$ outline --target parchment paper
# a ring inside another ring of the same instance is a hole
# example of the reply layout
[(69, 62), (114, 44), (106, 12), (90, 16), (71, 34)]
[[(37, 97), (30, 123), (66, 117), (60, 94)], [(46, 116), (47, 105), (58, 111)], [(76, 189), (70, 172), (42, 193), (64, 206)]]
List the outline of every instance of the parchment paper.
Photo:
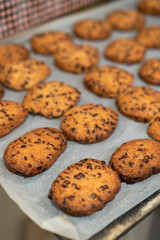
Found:
[[(29, 115), (26, 121), (20, 126), (8, 135), (0, 139), (0, 182), (7, 193), (19, 206), (25, 214), (26, 214), (41, 227), (57, 234), (73, 239), (87, 239), (102, 229), (118, 217), (140, 202), (160, 188), (160, 174), (150, 177), (142, 182), (131, 185), (127, 185), (123, 183), (120, 191), (114, 200), (108, 204), (103, 210), (95, 213), (87, 217), (72, 217), (65, 214), (47, 198), (51, 184), (58, 174), (69, 165), (78, 161), (84, 158), (95, 158), (101, 160), (105, 160), (108, 164), (111, 154), (123, 143), (134, 139), (143, 138), (149, 138), (146, 132), (148, 124), (135, 122), (125, 117), (120, 114), (120, 118), (118, 126), (113, 135), (101, 143), (86, 145), (82, 145), (78, 143), (68, 141), (68, 146), (66, 150), (53, 165), (49, 170), (41, 174), (31, 178), (24, 178), (11, 173), (6, 167), (3, 160), (3, 153), (7, 145), (12, 141), (18, 137), (29, 131), (39, 127), (49, 127), (60, 128), (61, 118), (49, 120), (42, 116), (37, 116)], [(31, 36), (38, 32), (55, 29), (70, 32), (73, 24), (78, 20), (90, 17), (99, 18), (104, 18), (110, 11), (121, 8), (136, 8), (136, 1), (117, 1), (111, 4), (106, 4), (98, 8), (58, 19), (13, 37), (9, 38), (8, 42), (18, 42), (23, 44), (30, 48), (29, 44), (29, 40)], [(53, 57), (45, 57), (31, 52), (31, 56), (37, 58), (44, 60), (52, 68), (52, 74), (46, 81), (57, 80), (62, 81), (78, 88), (82, 93), (79, 105), (89, 103), (103, 104), (104, 106), (108, 106), (116, 110), (115, 99), (103, 99), (86, 90), (83, 85), (83, 74), (77, 75), (64, 72), (58, 69), (53, 64)], [(107, 64), (121, 67), (133, 73), (135, 77), (135, 85), (150, 86), (139, 78), (137, 72), (140, 66), (139, 64), (128, 65), (122, 64), (117, 64), (104, 58), (103, 52), (107, 44), (118, 37), (134, 37), (136, 33), (135, 31), (121, 33), (115, 30), (108, 40), (98, 41), (84, 41), (74, 37), (76, 43), (86, 43), (98, 47), (101, 55), (101, 57), (99, 65)], [(5, 94), (3, 98), (21, 102), (26, 91), (18, 92), (7, 89), (5, 89)], [(147, 16), (147, 25), (160, 25), (160, 17)], [(160, 50), (147, 50), (145, 59), (152, 57), (160, 57)], [(158, 86), (151, 86), (159, 91), (160, 88)], [(4, 39), (1, 44), (7, 41)]]

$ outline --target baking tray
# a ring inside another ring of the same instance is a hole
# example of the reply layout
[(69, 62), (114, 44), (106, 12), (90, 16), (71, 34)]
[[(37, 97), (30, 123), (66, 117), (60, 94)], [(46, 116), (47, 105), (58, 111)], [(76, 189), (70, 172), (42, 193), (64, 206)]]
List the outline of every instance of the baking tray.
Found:
[[(67, 149), (53, 165), (50, 169), (43, 173), (32, 178), (23, 179), (25, 178), (13, 174), (8, 171), (3, 161), (3, 153), (5, 148), (11, 141), (29, 131), (38, 127), (51, 127), (60, 128), (61, 118), (49, 120), (41, 116), (36, 116), (30, 115), (24, 123), (8, 135), (4, 137), (0, 140), (0, 182), (2, 186), (8, 194), (18, 205), (26, 215), (27, 215), (42, 228), (66, 237), (73, 239), (87, 239), (105, 228), (106, 229), (94, 237), (100, 240), (100, 234), (102, 238), (108, 234), (107, 239), (114, 239), (124, 232), (154, 209), (160, 204), (160, 193), (156, 191), (160, 190), (160, 174), (155, 175), (147, 179), (142, 182), (131, 185), (122, 184), (121, 190), (113, 201), (107, 204), (103, 210), (86, 217), (77, 218), (66, 215), (51, 203), (47, 196), (52, 182), (59, 173), (69, 165), (82, 159), (89, 157), (104, 160), (108, 163), (111, 155), (122, 143), (138, 138), (148, 138), (146, 131), (148, 124), (139, 123), (125, 117), (120, 114), (120, 120), (117, 128), (111, 137), (100, 143), (87, 145), (82, 145), (78, 143), (68, 141), (68, 145)], [(68, 32), (72, 34), (72, 26), (75, 22), (89, 17), (98, 18), (103, 18), (111, 11), (122, 8), (136, 8), (136, 1), (128, 1), (124, 0), (105, 4), (97, 8), (74, 14), (52, 21), (9, 38), (0, 41), (1, 44), (9, 42), (22, 43), (30, 50), (29, 40), (34, 34), (48, 30), (59, 30)], [(31, 52), (31, 56), (37, 58), (44, 60), (52, 69), (52, 74), (46, 81), (56, 80), (62, 81), (78, 88), (82, 93), (79, 105), (91, 102), (91, 103), (102, 104), (110, 107), (117, 111), (114, 99), (103, 99), (86, 90), (83, 85), (83, 74), (77, 75), (60, 71), (53, 63), (53, 57), (42, 56)], [(92, 41), (80, 40), (74, 36), (75, 43), (87, 44), (98, 47), (100, 54), (100, 61), (99, 65), (110, 65), (122, 67), (135, 75), (135, 86), (150, 86), (155, 89), (159, 90), (159, 86), (152, 86), (142, 81), (137, 74), (140, 64), (127, 65), (114, 63), (104, 58), (104, 50), (109, 42), (116, 38), (135, 37), (136, 31), (125, 32), (121, 33), (115, 30), (109, 39), (101, 41)], [(8, 99), (22, 102), (25, 92), (16, 92), (5, 88), (6, 91), (3, 99)], [(147, 25), (160, 25), (159, 17), (147, 16)], [(160, 50), (147, 50), (145, 58), (156, 57), (160, 57)], [(145, 204), (146, 208), (143, 208)]]

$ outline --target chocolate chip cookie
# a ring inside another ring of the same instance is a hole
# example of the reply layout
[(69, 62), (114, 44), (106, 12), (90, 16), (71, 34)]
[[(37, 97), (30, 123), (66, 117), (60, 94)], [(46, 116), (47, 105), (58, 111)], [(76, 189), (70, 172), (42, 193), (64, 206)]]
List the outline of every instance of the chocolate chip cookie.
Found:
[(136, 121), (143, 122), (148, 122), (156, 113), (160, 111), (160, 92), (157, 91), (149, 87), (144, 87), (138, 86), (140, 87), (135, 87), (129, 88), (126, 90), (122, 92), (120, 92), (116, 100), (117, 106), (120, 112), (126, 116)]
[(58, 67), (63, 70), (69, 72), (77, 73), (81, 73), (86, 72), (92, 69), (98, 64), (99, 58), (99, 54), (97, 49), (91, 46), (85, 45), (72, 45), (74, 46), (63, 49), (59, 50), (55, 56), (55, 62)]
[(112, 108), (105, 107), (102, 105), (86, 104), (84, 105), (75, 107), (70, 110), (64, 114), (62, 120), (61, 124), (61, 128), (62, 130), (69, 140), (76, 141), (80, 143), (85, 144), (94, 143), (102, 141), (109, 137), (114, 131), (118, 123), (118, 113), (111, 109)]
[(129, 30), (133, 30), (142, 28), (145, 22), (145, 18), (142, 14), (137, 11), (129, 9), (122, 9), (110, 13), (107, 17), (107, 19), (111, 25), (113, 29), (118, 30), (125, 31)]
[(60, 155), (65, 151), (66, 147), (66, 139), (62, 132), (54, 128), (39, 128), (31, 131), (18, 138), (10, 143), (5, 150), (4, 155), (4, 160), (8, 169), (12, 172), (18, 175), (26, 177), (31, 177), (41, 173), (50, 168)]
[(71, 165), (58, 175), (52, 184), (49, 196), (64, 212), (70, 215), (75, 216), (84, 216), (89, 215), (96, 211), (98, 211), (104, 208), (106, 204), (114, 199), (116, 195), (119, 191), (121, 187), (121, 183), (118, 176), (115, 171), (112, 170), (104, 161), (88, 158), (89, 159), (84, 159), (76, 163)]
[(26, 59), (28, 60), (19, 61), (21, 62), (7, 64), (0, 75), (0, 80), (5, 86), (14, 90), (20, 91), (28, 89), (32, 87), (36, 84), (44, 80), (50, 73), (51, 72), (50, 69), (43, 61), (35, 59)]
[(101, 97), (116, 97), (119, 92), (124, 90), (133, 85), (133, 75), (130, 73), (120, 68), (119, 68), (112, 66), (101, 66), (94, 69), (92, 71), (85, 75), (84, 80), (84, 84), (87, 89)]
[(0, 137), (2, 137), (8, 134), (25, 121), (27, 117), (28, 113), (28, 111), (27, 110), (23, 108), (21, 104), (13, 101), (7, 100), (0, 100)]
[(105, 39), (109, 37), (111, 32), (111, 26), (109, 22), (105, 20), (91, 19), (87, 19), (76, 23), (74, 26), (73, 30), (76, 35), (81, 38), (91, 40), (96, 40)]
[(160, 58), (151, 58), (153, 59), (149, 59), (144, 62), (141, 67), (139, 71), (139, 74), (142, 79), (148, 83), (152, 84), (156, 84), (159, 85), (160, 83)]
[(23, 102), (23, 106), (30, 112), (33, 114), (40, 114), (50, 119), (55, 117), (59, 117), (65, 113), (67, 111), (78, 103), (80, 96), (80, 92), (75, 88), (71, 86), (61, 82), (55, 81), (51, 81), (53, 82), (49, 82), (42, 84), (37, 85), (28, 91), (24, 98)]
[(140, 62), (144, 57), (145, 55), (145, 47), (136, 42), (135, 40), (131, 39), (116, 39), (108, 45), (105, 51), (105, 56), (109, 59), (115, 62), (124, 63), (128, 64)]
[(138, 182), (143, 180), (151, 176), (160, 172), (160, 143), (154, 140), (148, 139), (136, 139), (123, 144), (114, 152), (110, 160), (110, 164), (112, 168), (116, 171), (122, 180), (123, 181), (130, 184)]

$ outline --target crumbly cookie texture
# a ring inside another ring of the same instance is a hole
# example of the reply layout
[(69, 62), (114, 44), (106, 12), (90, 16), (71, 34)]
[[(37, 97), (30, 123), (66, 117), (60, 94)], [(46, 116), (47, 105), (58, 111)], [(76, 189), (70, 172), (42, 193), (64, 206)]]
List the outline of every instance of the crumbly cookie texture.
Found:
[(128, 64), (140, 62), (144, 57), (145, 55), (145, 47), (139, 44), (139, 43), (132, 39), (117, 39), (113, 41), (112, 41), (107, 47), (105, 51), (105, 56), (109, 59), (115, 62), (124, 63)]
[(119, 68), (112, 66), (100, 66), (90, 71), (92, 72), (87, 73), (84, 78), (84, 84), (87, 89), (101, 97), (109, 97), (113, 98), (116, 97), (119, 92), (124, 90), (133, 85), (133, 75), (130, 73), (120, 68)]
[(160, 141), (160, 112), (158, 112), (150, 121), (148, 126), (148, 130), (147, 131), (149, 136), (158, 141)]
[(157, 91), (149, 87), (143, 87), (139, 86), (137, 87), (133, 87), (126, 90), (122, 92), (120, 92), (116, 100), (116, 103), (118, 108), (121, 113), (130, 118), (136, 121), (143, 122), (148, 122), (156, 113), (160, 111), (160, 92)]
[(3, 69), (3, 70), (0, 74), (0, 81), (7, 87), (16, 90), (20, 91), (28, 89), (32, 87), (36, 84), (44, 80), (49, 75), (51, 71), (50, 69), (43, 61), (35, 59), (29, 59), (25, 60), (14, 63), (7, 64)]
[(119, 191), (121, 187), (121, 183), (119, 178), (115, 171), (112, 170), (104, 161), (100, 161), (95, 159), (87, 158), (89, 159), (84, 159), (76, 163), (71, 165), (58, 175), (52, 184), (49, 196), (64, 212), (70, 215), (75, 216), (84, 216), (89, 215), (96, 211), (103, 209), (107, 203), (114, 199), (116, 195)]
[(74, 33), (79, 37), (84, 39), (93, 40), (97, 40), (104, 39), (109, 37), (111, 32), (111, 27), (110, 23), (106, 20), (90, 19), (86, 19), (76, 23), (73, 28)]
[(143, 180), (151, 176), (160, 172), (160, 143), (154, 140), (148, 139), (137, 139), (126, 143), (122, 144), (113, 154), (110, 160), (110, 164), (113, 169), (115, 170), (122, 180), (123, 181), (127, 183), (135, 183)]
[(139, 71), (139, 74), (142, 79), (148, 83), (153, 84), (159, 85), (160, 83), (160, 58), (151, 58), (153, 59), (149, 59), (144, 62), (141, 67)]
[(118, 113), (111, 109), (112, 108), (105, 107), (102, 105), (86, 104), (81, 106), (75, 107), (70, 110), (64, 114), (62, 120), (61, 124), (61, 128), (62, 130), (69, 140), (76, 141), (80, 143), (85, 144), (94, 143), (102, 141), (109, 137), (114, 131), (118, 123)]
[(38, 128), (40, 129), (35, 129), (27, 133), (13, 141), (9, 144), (5, 150), (4, 155), (4, 160), (9, 170), (14, 173), (21, 176), (27, 177), (31, 177), (41, 173), (48, 169), (66, 149), (66, 139), (62, 132), (56, 129), (52, 128)]
[(23, 106), (30, 112), (33, 114), (40, 114), (50, 119), (55, 117), (59, 117), (61, 116), (67, 111), (78, 103), (80, 96), (80, 92), (75, 88), (62, 82), (55, 81), (51, 81), (46, 83), (37, 85), (28, 91), (24, 98), (23, 102)]
[(99, 53), (97, 48), (91, 46), (85, 45), (74, 45), (71, 47), (59, 50), (55, 56), (55, 64), (61, 69), (68, 72), (79, 73), (87, 72), (97, 66), (99, 59)]
[(124, 31), (131, 30), (139, 29), (142, 28), (145, 22), (145, 18), (142, 14), (137, 11), (128, 9), (122, 9), (110, 13), (107, 17), (107, 19), (111, 25), (113, 29)]
[(142, 28), (138, 33), (135, 39), (137, 42), (138, 43), (147, 48), (160, 48), (160, 26), (150, 26), (148, 27)]
[(67, 33), (63, 32), (55, 31), (53, 32), (44, 32), (33, 36), (30, 42), (33, 50), (38, 53), (41, 54), (48, 55), (55, 54), (57, 50), (65, 48), (67, 48), (72, 45), (72, 40), (71, 36)]
[(2, 68), (7, 64), (22, 60), (27, 59), (29, 56), (29, 52), (23, 45), (17, 44), (8, 44), (4, 45), (1, 45), (0, 48), (0, 68)]
[(140, 0), (138, 4), (138, 9), (142, 12), (147, 14), (156, 15), (160, 15), (160, 0)]
[(25, 121), (27, 117), (28, 113), (28, 111), (24, 108), (23, 108), (21, 104), (13, 101), (7, 100), (0, 100), (0, 137), (2, 137), (8, 134)]

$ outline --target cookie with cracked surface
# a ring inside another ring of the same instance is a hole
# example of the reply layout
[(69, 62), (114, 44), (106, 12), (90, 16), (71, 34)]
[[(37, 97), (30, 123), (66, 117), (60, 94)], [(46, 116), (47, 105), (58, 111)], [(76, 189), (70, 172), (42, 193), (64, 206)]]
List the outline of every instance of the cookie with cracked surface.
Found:
[(116, 195), (119, 191), (121, 187), (121, 182), (116, 172), (111, 169), (104, 161), (88, 158), (89, 159), (84, 159), (76, 163), (71, 165), (58, 175), (52, 184), (51, 189), (49, 194), (49, 198), (50, 198), (66, 213), (73, 216), (84, 216), (89, 215), (96, 211), (98, 211), (104, 208), (106, 204), (114, 199)]
[(160, 58), (151, 58), (153, 59), (149, 59), (143, 63), (139, 71), (139, 74), (142, 79), (148, 83), (153, 84), (158, 84), (159, 86), (160, 82)]
[(159, 112), (150, 120), (147, 131), (149, 136), (153, 138), (158, 141), (160, 141), (160, 112)]
[(160, 26), (148, 26), (150, 27), (143, 28), (139, 31), (135, 39), (137, 42), (138, 43), (142, 45), (147, 48), (160, 48)]
[(0, 75), (0, 80), (5, 86), (14, 90), (20, 91), (28, 89), (32, 87), (36, 84), (44, 80), (49, 75), (51, 71), (50, 69), (43, 61), (35, 59), (26, 59), (28, 60), (19, 61), (21, 62), (7, 64), (3, 69), (2, 73)]
[(99, 53), (97, 48), (91, 46), (85, 45), (73, 45), (73, 46), (62, 50), (62, 49), (57, 52), (57, 54), (55, 54), (55, 64), (61, 69), (68, 72), (79, 73), (87, 72), (88, 71), (95, 67), (98, 63), (99, 59)]
[(78, 103), (80, 96), (80, 92), (75, 88), (62, 82), (54, 81), (50, 82), (49, 82), (42, 84), (37, 85), (28, 91), (24, 98), (23, 102), (23, 106), (30, 112), (33, 114), (40, 114), (50, 119), (55, 117), (59, 117), (65, 113), (67, 111)]
[(117, 98), (116, 101), (117, 106), (120, 112), (124, 115), (136, 121), (141, 122), (148, 122), (156, 113), (160, 111), (160, 92), (157, 91), (149, 87), (143, 87), (139, 86), (137, 87), (133, 87), (119, 93)]
[(8, 134), (16, 128), (26, 120), (28, 113), (28, 111), (24, 108), (23, 108), (21, 104), (13, 101), (7, 100), (0, 100), (0, 137), (2, 137)]
[(84, 84), (87, 89), (101, 97), (116, 97), (118, 93), (122, 90), (124, 90), (133, 85), (133, 75), (130, 73), (120, 68), (115, 67), (111, 66), (101, 66), (94, 69), (92, 71), (85, 75), (84, 80)]
[(53, 31), (55, 32), (44, 32), (33, 36), (30, 42), (31, 45), (33, 50), (38, 53), (41, 54), (48, 55), (55, 54), (57, 50), (61, 49), (62, 48), (66, 48), (72, 45), (72, 40), (71, 36), (67, 33), (58, 31)]
[(9, 44), (5, 45), (1, 45), (0, 48), (0, 67), (2, 68), (7, 64), (22, 60), (27, 59), (29, 56), (29, 52), (23, 45), (17, 44)]
[(4, 93), (4, 89), (2, 85), (0, 85), (0, 99), (3, 97)]
[(154, 140), (148, 139), (137, 139), (125, 143), (120, 146), (112, 155), (110, 160), (110, 164), (111, 166), (117, 173), (124, 182), (132, 184), (143, 180), (151, 176), (160, 172), (160, 143)]
[(96, 40), (105, 39), (109, 37), (111, 32), (111, 27), (108, 21), (104, 20), (92, 19), (87, 19), (76, 23), (73, 28), (74, 33), (79, 37), (85, 39), (92, 40)]
[(138, 4), (138, 9), (142, 12), (147, 14), (156, 15), (160, 15), (160, 0), (140, 0)]
[(94, 143), (102, 141), (109, 137), (114, 131), (118, 123), (118, 113), (111, 109), (112, 108), (105, 107), (102, 105), (87, 104), (79, 106), (73, 108), (64, 114), (62, 120), (61, 124), (61, 128), (62, 130), (69, 140), (76, 141), (80, 143), (85, 144)]
[(144, 57), (145, 53), (145, 47), (137, 43), (135, 40), (131, 39), (116, 39), (108, 45), (105, 51), (105, 56), (109, 59), (115, 62), (124, 63), (128, 64), (140, 62)]
[(107, 17), (107, 19), (111, 25), (113, 29), (118, 30), (125, 31), (130, 30), (134, 30), (142, 28), (145, 22), (145, 18), (142, 14), (137, 11), (128, 9), (122, 9), (110, 13)]
[(31, 177), (41, 173), (50, 168), (60, 155), (65, 151), (66, 147), (66, 139), (62, 132), (57, 129), (53, 128), (39, 128), (31, 131), (18, 138), (10, 143), (5, 150), (4, 155), (4, 160), (8, 169), (12, 172), (18, 175), (26, 177)]

